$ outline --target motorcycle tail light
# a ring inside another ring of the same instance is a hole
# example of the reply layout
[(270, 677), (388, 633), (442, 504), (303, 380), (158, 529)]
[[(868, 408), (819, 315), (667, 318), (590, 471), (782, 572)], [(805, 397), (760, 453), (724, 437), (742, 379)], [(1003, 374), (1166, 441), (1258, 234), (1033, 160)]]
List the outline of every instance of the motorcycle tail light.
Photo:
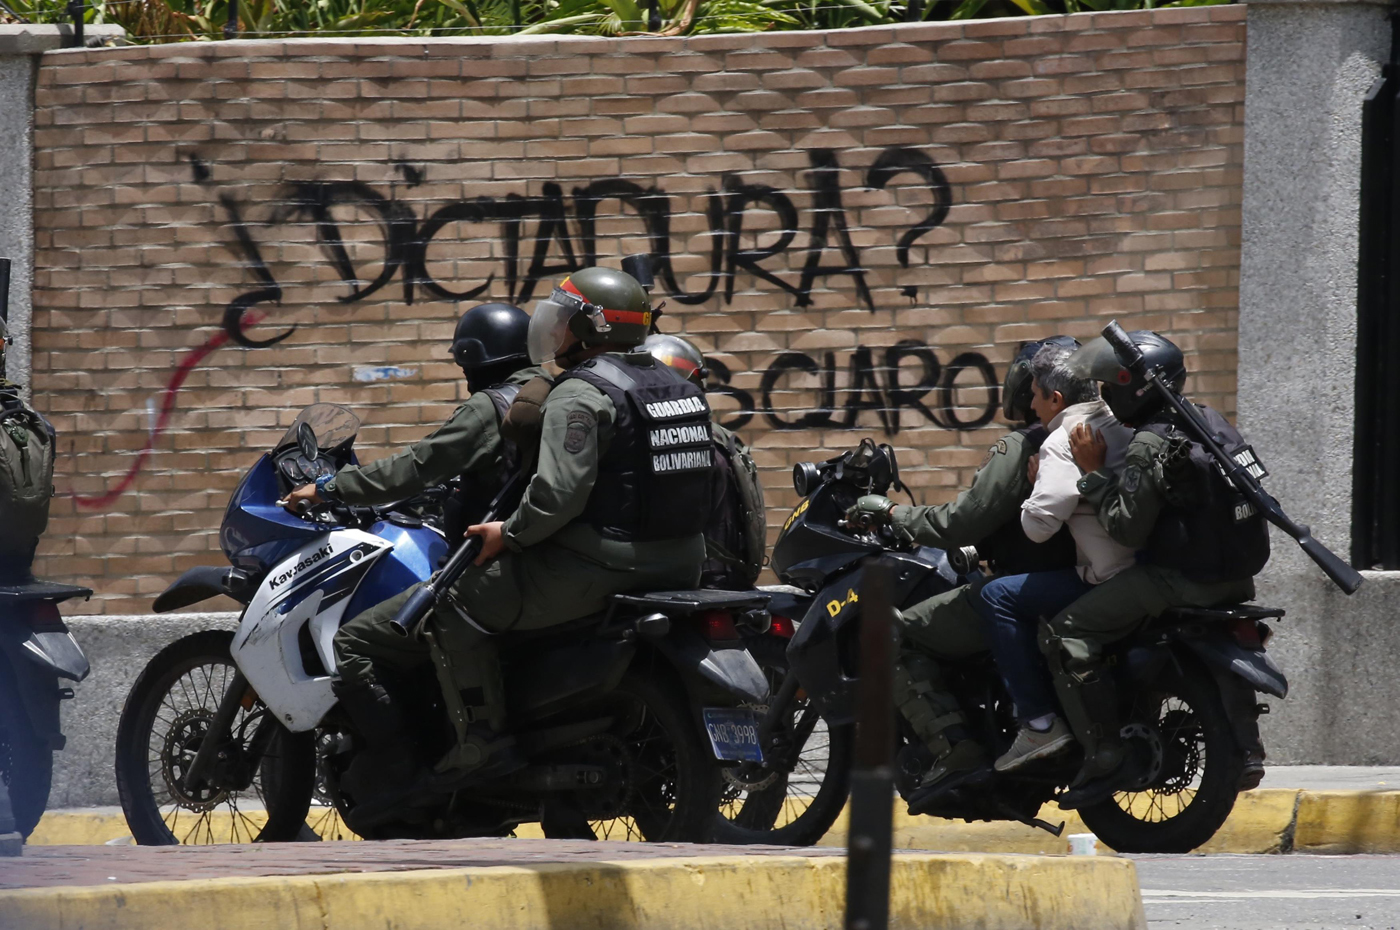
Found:
[(795, 635), (795, 626), (793, 622), (790, 618), (778, 615), (774, 615), (769, 630), (772, 634), (783, 638), (790, 639)]
[(1263, 647), (1264, 641), (1256, 621), (1249, 619), (1238, 619), (1231, 624), (1231, 633), (1236, 642), (1245, 649), (1259, 649)]
[(699, 621), (700, 631), (705, 638), (712, 641), (721, 640), (734, 640), (739, 638), (733, 617), (727, 610), (710, 610), (699, 615)]

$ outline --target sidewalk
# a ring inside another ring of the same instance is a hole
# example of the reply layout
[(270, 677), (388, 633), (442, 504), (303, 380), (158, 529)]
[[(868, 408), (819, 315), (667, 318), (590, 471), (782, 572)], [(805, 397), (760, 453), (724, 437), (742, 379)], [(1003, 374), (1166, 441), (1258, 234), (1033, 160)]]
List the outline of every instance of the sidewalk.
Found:
[[(188, 847), (28, 847), (22, 860), (0, 860), (0, 930), (156, 930), (179, 927), (224, 930), (312, 927), (340, 930), (439, 930), (444, 927), (501, 930), (530, 926), (619, 930), (764, 930), (780, 926), (838, 930), (844, 924), (845, 858), (836, 850), (507, 839), (347, 842)], [(899, 854), (892, 860), (890, 926), (896, 930), (955, 930), (972, 926), (993, 930), (1033, 927), (1043, 930), (1146, 930), (1134, 863), (1120, 858)]]

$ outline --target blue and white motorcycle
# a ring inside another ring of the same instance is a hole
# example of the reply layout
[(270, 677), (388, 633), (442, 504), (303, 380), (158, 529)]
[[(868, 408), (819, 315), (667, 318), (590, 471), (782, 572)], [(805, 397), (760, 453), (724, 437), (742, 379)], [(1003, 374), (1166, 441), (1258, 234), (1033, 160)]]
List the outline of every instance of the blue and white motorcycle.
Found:
[[(289, 490), (352, 462), (358, 419), (343, 407), (319, 403), (305, 409), (272, 451), (259, 459), (234, 492), (223, 521), (220, 544), (231, 565), (190, 569), (155, 600), (156, 612), (180, 609), (222, 594), (244, 604), (238, 629), (197, 632), (167, 646), (146, 666), (126, 700), (117, 737), (117, 784), (132, 836), (142, 845), (315, 839), (306, 824), (313, 800), (348, 815), (357, 800), (341, 789), (340, 778), (363, 743), (331, 692), (332, 638), (343, 621), (429, 577), (450, 549), (427, 499), (377, 509), (324, 505), (298, 517), (277, 504)], [(742, 640), (770, 622), (764, 594), (702, 590), (618, 595), (605, 612), (551, 630), (500, 637), (511, 729), (530, 765), (500, 782), (444, 786), (440, 794), (416, 798), (377, 837), (507, 835), (522, 823), (539, 822), (546, 836), (700, 841), (708, 837), (725, 769), (759, 758), (755, 711), (767, 701), (767, 681)], [(402, 684), (415, 702), (415, 740), (426, 763), (443, 756), (455, 740), (437, 678), (427, 666)]]

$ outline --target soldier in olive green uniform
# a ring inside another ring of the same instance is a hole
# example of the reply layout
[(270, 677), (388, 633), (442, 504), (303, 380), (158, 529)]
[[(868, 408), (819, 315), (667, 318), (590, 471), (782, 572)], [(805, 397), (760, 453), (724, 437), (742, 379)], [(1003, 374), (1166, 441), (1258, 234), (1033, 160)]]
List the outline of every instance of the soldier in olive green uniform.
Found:
[[(507, 631), (546, 628), (602, 611), (610, 595), (630, 590), (691, 588), (697, 583), (705, 551), (700, 526), (709, 507), (708, 477), (711, 466), (709, 412), (702, 393), (644, 352), (620, 352), (643, 341), (652, 321), (650, 303), (638, 282), (621, 272), (596, 267), (576, 273), (536, 307), (529, 329), (529, 355), (537, 364), (554, 359), (567, 368), (542, 404), (537, 467), (517, 508), (506, 520), (470, 526), (467, 533), (483, 537), (482, 553), (433, 614), (426, 643), (399, 636), (388, 622), (414, 588), (350, 620), (334, 637), (337, 664), (342, 677), (377, 676), (377, 668), (421, 666), (431, 650), (444, 691), (458, 725), (458, 746), (435, 765), (436, 775), (450, 779), (502, 777), (522, 764), (506, 731), (504, 688), (492, 635)], [(425, 778), (402, 734), (391, 748), (403, 759), (381, 771), (381, 788), (369, 805), (356, 805), (352, 827), (370, 826), (413, 793)]]
[[(1116, 692), (1112, 676), (1103, 669), (1103, 649), (1171, 607), (1210, 607), (1253, 599), (1253, 578), (1266, 564), (1270, 549), (1264, 519), (1229, 486), (1202, 448), (1176, 429), (1175, 416), (1138, 376), (1127, 378), (1106, 340), (1099, 338), (1084, 346), (1068, 363), (1084, 376), (1104, 382), (1103, 396), (1119, 421), (1135, 427), (1121, 477), (1104, 470), (1104, 441), (1082, 424), (1071, 435), (1071, 450), (1084, 475), (1077, 484), (1082, 498), (1095, 506), (1099, 522), (1116, 541), (1139, 551), (1139, 562), (1094, 588), (1042, 627), (1041, 646), (1067, 719), (1086, 752), (1085, 767), (1060, 805), (1069, 810), (1099, 801), (1133, 775), (1123, 772)], [(1140, 330), (1129, 334), (1152, 368), (1159, 369), (1173, 390), (1179, 391), (1186, 374), (1180, 349), (1158, 334)], [(1199, 407), (1217, 438), (1230, 453), (1245, 444), (1242, 436), (1216, 411)]]
[[(749, 590), (756, 584), (765, 562), (766, 538), (766, 514), (763, 492), (754, 461), (739, 436), (716, 422), (711, 426), (715, 449), (715, 467), (711, 475), (712, 510), (704, 530), (707, 552), (700, 583), (702, 587), (732, 590)], [(642, 345), (658, 360), (705, 391), (709, 372), (704, 356), (691, 342), (679, 336), (653, 333)]]
[[(991, 447), (971, 486), (948, 504), (921, 507), (897, 505), (882, 497), (864, 497), (848, 513), (848, 519), (876, 523), (887, 522), (908, 541), (947, 550), (973, 545), (996, 573), (1048, 570), (1074, 565), (1076, 548), (1066, 529), (1044, 544), (1031, 543), (1020, 527), (1020, 506), (1032, 490), (1026, 467), (1047, 435), (1030, 408), (1030, 359), (1044, 344), (1079, 346), (1071, 337), (1060, 336), (1023, 346), (1008, 370), (1003, 388), (1003, 411), (1007, 419), (1028, 424), (1005, 435)], [(933, 763), (921, 779), (921, 789), (909, 798), (911, 812), (952, 788), (988, 773), (985, 748), (967, 736), (964, 715), (955, 696), (948, 690), (940, 663), (960, 660), (987, 651), (983, 622), (972, 604), (980, 584), (963, 585), (898, 612), (897, 620), (905, 643), (895, 667), (894, 683), (896, 704), (935, 757)]]

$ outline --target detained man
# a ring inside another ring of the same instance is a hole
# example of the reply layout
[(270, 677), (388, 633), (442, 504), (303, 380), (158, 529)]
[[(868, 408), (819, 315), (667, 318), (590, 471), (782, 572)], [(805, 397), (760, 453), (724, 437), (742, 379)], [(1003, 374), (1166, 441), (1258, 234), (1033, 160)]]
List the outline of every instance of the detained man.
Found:
[(1037, 455), (1028, 462), (1028, 476), (1035, 487), (1020, 509), (1022, 528), (1032, 542), (1043, 542), (1067, 525), (1076, 545), (1075, 568), (999, 577), (986, 584), (973, 604), (983, 618), (992, 652), (1015, 707), (1020, 728), (1012, 747), (995, 762), (995, 770), (1005, 772), (1068, 748), (1075, 738), (1056, 710), (1054, 692), (1037, 639), (1040, 619), (1054, 616), (1088, 591), (1134, 564), (1134, 550), (1114, 540), (1098, 521), (1093, 505), (1080, 497), (1078, 486), (1081, 473), (1071, 453), (1070, 431), (1082, 424), (1104, 436), (1107, 469), (1121, 470), (1132, 431), (1118, 422), (1099, 395), (1097, 383), (1074, 375), (1066, 363), (1071, 353), (1066, 347), (1047, 345), (1032, 358), (1032, 407), (1050, 432)]

